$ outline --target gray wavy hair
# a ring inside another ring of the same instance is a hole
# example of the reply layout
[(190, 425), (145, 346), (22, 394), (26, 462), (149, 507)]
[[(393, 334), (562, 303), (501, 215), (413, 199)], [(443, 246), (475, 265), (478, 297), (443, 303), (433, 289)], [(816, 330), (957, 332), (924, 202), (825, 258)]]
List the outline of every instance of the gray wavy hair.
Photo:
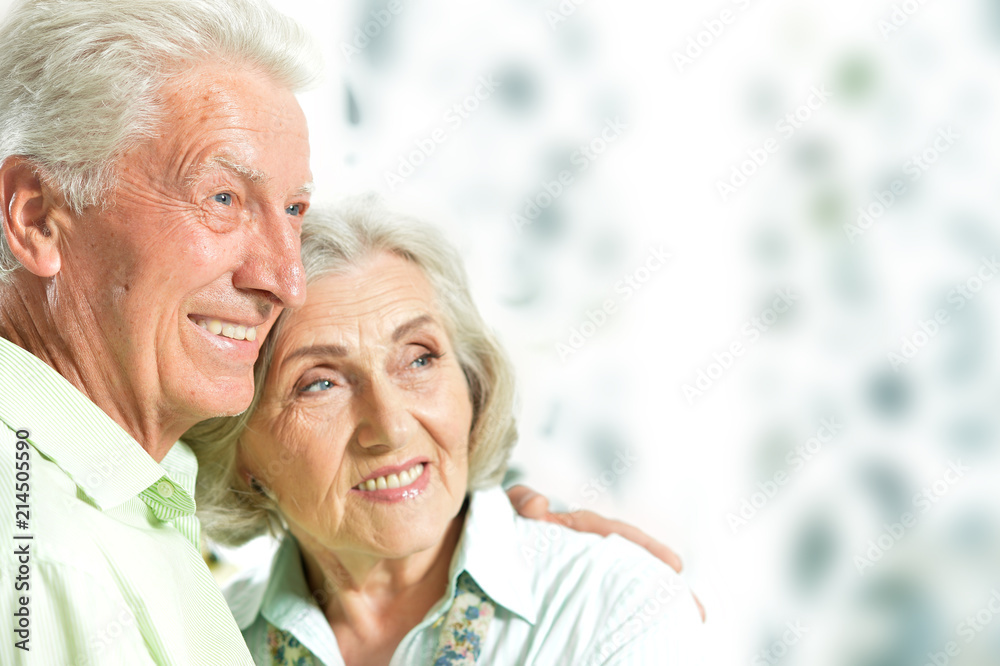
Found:
[[(513, 414), (514, 380), (510, 362), (482, 319), (472, 299), (461, 257), (439, 230), (419, 220), (390, 210), (376, 197), (370, 195), (348, 199), (335, 209), (322, 211), (312, 208), (303, 220), (302, 255), (308, 283), (346, 272), (373, 256), (387, 251), (418, 265), (430, 283), (448, 335), (467, 381), (473, 408), (469, 458), (469, 492), (500, 484), (517, 435)], [(263, 345), (254, 371), (255, 393), (249, 410), (237, 416), (216, 418), (200, 423), (186, 433), (183, 439), (191, 446), (200, 461), (195, 503), (208, 536), (225, 545), (239, 545), (263, 533), (282, 534), (286, 526), (276, 501), (264, 488), (249, 486), (238, 466), (239, 441), (259, 404), (274, 351), (286, 315), (282, 313)], [(270, 462), (271, 473), (278, 473), (288, 461), (279, 456)]]
[[(316, 46), (300, 26), (262, 0), (23, 0), (16, 2), (0, 26), (0, 163), (12, 156), (24, 156), (32, 162), (40, 177), (62, 194), (68, 206), (77, 214), (106, 200), (115, 187), (116, 159), (143, 141), (156, 136), (163, 115), (157, 93), (171, 77), (208, 60), (259, 70), (296, 93), (318, 81), (323, 60)], [(10, 274), (20, 266), (0, 233), (0, 285), (9, 282)]]

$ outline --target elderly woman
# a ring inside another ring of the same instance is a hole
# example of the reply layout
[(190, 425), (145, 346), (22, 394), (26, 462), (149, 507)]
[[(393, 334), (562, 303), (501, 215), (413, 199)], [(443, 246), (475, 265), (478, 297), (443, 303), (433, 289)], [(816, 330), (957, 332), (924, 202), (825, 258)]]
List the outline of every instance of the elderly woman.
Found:
[(460, 259), (439, 232), (365, 199), (356, 199), (332, 215), (310, 215), (302, 228), (302, 255), (309, 285), (306, 306), (283, 314), (266, 342), (256, 369), (256, 396), (245, 415), (206, 423), (186, 437), (200, 457), (198, 502), (207, 532), (222, 543), (239, 544), (268, 531), (285, 535), (267, 574), (244, 577), (230, 586), (226, 596), (257, 664), (394, 665), (435, 664), (690, 664), (699, 661), (689, 646), (700, 625), (695, 603), (674, 570), (619, 536), (600, 537), (518, 517), (499, 487), (516, 434), (512, 410), (514, 386), (508, 362), (473, 305)]

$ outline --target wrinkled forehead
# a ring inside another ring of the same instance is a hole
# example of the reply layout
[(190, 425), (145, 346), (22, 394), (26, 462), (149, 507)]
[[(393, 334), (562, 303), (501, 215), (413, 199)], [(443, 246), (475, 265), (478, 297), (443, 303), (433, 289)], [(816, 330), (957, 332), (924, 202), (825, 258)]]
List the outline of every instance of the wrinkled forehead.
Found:
[(387, 252), (374, 255), (345, 270), (323, 276), (310, 282), (305, 306), (286, 314), (277, 341), (278, 346), (289, 346), (305, 339), (338, 338), (344, 343), (358, 345), (391, 343), (399, 336), (401, 326), (417, 317), (422, 317), (420, 324), (430, 326), (443, 326), (434, 289), (421, 268), (408, 260)]
[(166, 83), (158, 95), (163, 121), (148, 145), (152, 158), (166, 165), (170, 174), (189, 184), (215, 170), (225, 170), (256, 185), (308, 190), (310, 185), (308, 130), (304, 113), (291, 90), (261, 72), (217, 63), (208, 63), (193, 68)]

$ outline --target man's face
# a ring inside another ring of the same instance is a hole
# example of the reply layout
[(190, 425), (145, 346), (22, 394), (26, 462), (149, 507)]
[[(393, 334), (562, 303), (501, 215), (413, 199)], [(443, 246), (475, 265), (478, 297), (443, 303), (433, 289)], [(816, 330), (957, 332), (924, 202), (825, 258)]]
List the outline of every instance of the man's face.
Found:
[(171, 81), (161, 93), (165, 121), (154, 138), (127, 153), (120, 163), (119, 186), (105, 210), (89, 210), (75, 220), (65, 244), (56, 289), (76, 303), (63, 335), (88, 335), (97, 358), (107, 363), (106, 376), (127, 399), (164, 418), (195, 418), (238, 413), (249, 405), (253, 392), (252, 368), (262, 341), (281, 308), (300, 306), (306, 296), (299, 242), (301, 217), (309, 202), (309, 148), (305, 118), (292, 93), (258, 73), (212, 64), (198, 67)]

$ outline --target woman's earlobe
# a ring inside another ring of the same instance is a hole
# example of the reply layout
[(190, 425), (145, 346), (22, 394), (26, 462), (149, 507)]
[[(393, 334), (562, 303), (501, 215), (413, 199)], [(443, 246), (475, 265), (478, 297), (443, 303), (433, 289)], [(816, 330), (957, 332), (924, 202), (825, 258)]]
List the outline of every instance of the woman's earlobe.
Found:
[(266, 497), (270, 495), (267, 489), (249, 470), (243, 469), (240, 473), (245, 484), (255, 493)]
[(38, 277), (53, 277), (59, 272), (61, 265), (61, 245), (60, 228), (65, 221), (66, 211), (58, 205), (53, 194), (43, 181), (36, 167), (23, 157), (11, 156), (0, 165), (0, 201), (4, 236), (11, 251), (23, 267)]

